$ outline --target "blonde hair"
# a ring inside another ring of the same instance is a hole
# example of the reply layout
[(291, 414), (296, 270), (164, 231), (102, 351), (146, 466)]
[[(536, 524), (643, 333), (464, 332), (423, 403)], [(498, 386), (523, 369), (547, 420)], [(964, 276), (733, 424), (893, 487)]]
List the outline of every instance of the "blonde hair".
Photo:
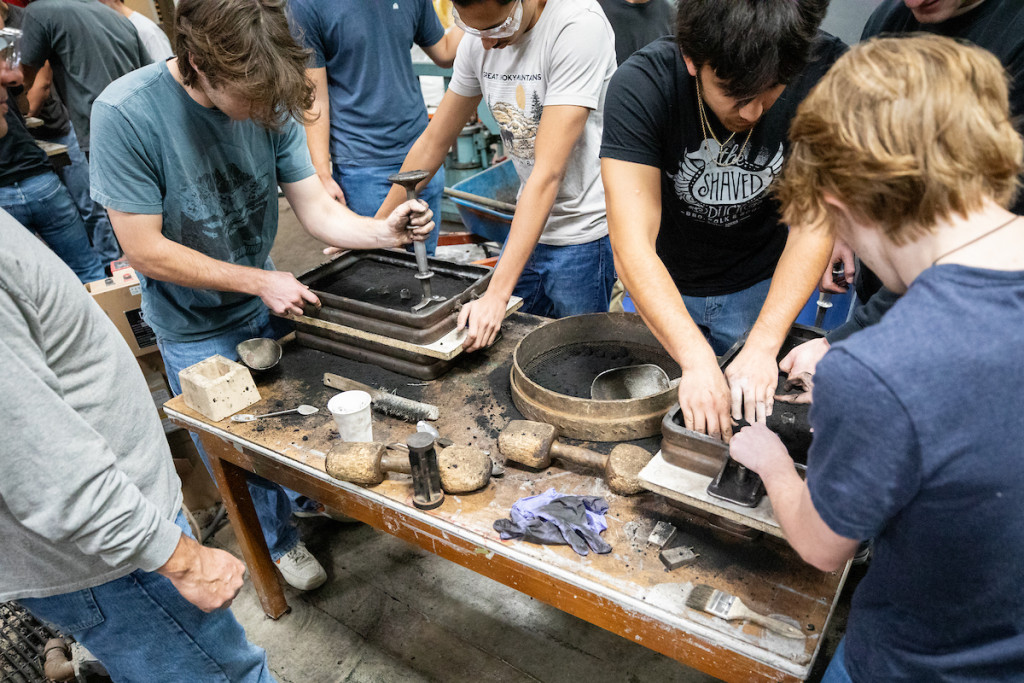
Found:
[(279, 130), (289, 116), (303, 123), (308, 122), (307, 111), (313, 104), (314, 86), (305, 73), (310, 52), (297, 44), (290, 33), (283, 0), (180, 0), (176, 10), (174, 48), (178, 68), (186, 85), (196, 87), (198, 80), (197, 68), (212, 86), (246, 98), (250, 103), (250, 116), (257, 123), (269, 129)]
[(980, 208), (986, 197), (1008, 207), (1017, 188), (1024, 144), (1010, 121), (1007, 78), (997, 57), (980, 48), (935, 35), (918, 34), (910, 37), (874, 39), (856, 46), (839, 59), (801, 104), (789, 130), (792, 147), (783, 175), (775, 187), (786, 223), (835, 227), (837, 216), (824, 198), (827, 193), (844, 203), (856, 219), (878, 226), (895, 244), (904, 244), (927, 232), (939, 221)]

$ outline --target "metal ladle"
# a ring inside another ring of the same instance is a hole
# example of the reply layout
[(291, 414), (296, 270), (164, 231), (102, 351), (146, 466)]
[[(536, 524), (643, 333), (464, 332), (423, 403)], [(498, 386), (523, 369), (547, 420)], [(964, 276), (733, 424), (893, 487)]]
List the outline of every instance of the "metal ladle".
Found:
[(258, 419), (277, 416), (294, 413), (297, 413), (304, 416), (311, 415), (320, 412), (318, 408), (314, 406), (304, 404), (297, 407), (297, 408), (260, 415), (246, 414), (235, 414), (231, 419), (235, 422), (251, 422)]
[(670, 383), (668, 375), (660, 366), (653, 364), (641, 364), (616, 368), (602, 372), (596, 376), (592, 383), (591, 390), (591, 398), (595, 400), (614, 400), (637, 399), (658, 394), (669, 389)]
[(277, 341), (269, 338), (254, 338), (239, 343), (236, 347), (236, 352), (242, 362), (252, 370), (261, 371), (268, 370), (277, 365), (283, 355), (283, 349)]

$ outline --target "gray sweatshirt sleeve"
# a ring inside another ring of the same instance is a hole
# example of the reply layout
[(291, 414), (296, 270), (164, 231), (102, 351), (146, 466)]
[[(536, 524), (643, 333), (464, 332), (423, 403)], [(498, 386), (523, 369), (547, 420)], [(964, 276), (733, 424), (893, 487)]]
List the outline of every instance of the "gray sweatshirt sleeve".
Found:
[[(60, 379), (47, 364), (40, 321), (31, 302), (0, 286), (0, 369), (0, 413), (8, 420), (0, 453), (0, 499), (20, 524), (57, 545), (73, 544), (84, 554), (97, 556), (113, 567), (129, 564), (147, 571), (156, 570), (169, 559), (181, 536), (180, 529), (164, 516), (118, 468), (117, 459), (107, 443), (62, 396)], [(103, 402), (105, 397), (97, 395), (96, 402)]]
[(855, 310), (853, 316), (849, 321), (833, 330), (826, 335), (829, 344), (834, 344), (848, 337), (856, 332), (880, 321), (883, 316), (895, 303), (900, 296), (883, 287), (870, 298), (865, 305), (861, 306)]

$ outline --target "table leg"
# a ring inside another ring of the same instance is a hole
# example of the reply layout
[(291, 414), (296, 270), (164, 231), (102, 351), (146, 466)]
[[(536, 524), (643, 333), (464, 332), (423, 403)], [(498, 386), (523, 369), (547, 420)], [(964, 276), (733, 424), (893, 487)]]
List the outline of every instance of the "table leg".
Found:
[(214, 435), (203, 433), (200, 435), (231, 523), (241, 548), (243, 556), (264, 611), (270, 618), (277, 619), (290, 610), (286, 600), (250, 496), (246, 480), (248, 472), (220, 455), (224, 450), (233, 448), (227, 443)]

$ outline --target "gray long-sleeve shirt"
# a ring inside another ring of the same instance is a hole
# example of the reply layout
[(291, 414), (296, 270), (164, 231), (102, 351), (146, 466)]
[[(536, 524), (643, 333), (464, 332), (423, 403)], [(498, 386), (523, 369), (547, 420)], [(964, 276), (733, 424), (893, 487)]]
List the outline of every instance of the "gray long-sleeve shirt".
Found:
[(44, 597), (98, 585), (140, 569), (152, 571), (165, 563), (176, 547), (181, 533), (173, 521), (181, 505), (181, 491), (160, 421), (140, 369), (120, 334), (67, 266), (8, 214), (0, 210), (0, 373), (0, 413), (5, 427), (0, 438), (0, 602), (25, 597)]

